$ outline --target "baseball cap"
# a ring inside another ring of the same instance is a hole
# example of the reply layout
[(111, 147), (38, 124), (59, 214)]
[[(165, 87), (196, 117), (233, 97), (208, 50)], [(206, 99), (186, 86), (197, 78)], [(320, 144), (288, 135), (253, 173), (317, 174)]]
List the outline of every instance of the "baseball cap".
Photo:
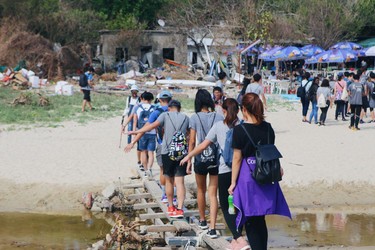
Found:
[(167, 90), (164, 90), (159, 93), (159, 98), (172, 98), (172, 94)]
[(134, 84), (133, 86), (132, 84), (130, 91), (139, 91), (138, 87), (136, 87), (138, 86)]
[(168, 105), (168, 107), (176, 107), (181, 108), (181, 103), (179, 101), (175, 100), (171, 100)]

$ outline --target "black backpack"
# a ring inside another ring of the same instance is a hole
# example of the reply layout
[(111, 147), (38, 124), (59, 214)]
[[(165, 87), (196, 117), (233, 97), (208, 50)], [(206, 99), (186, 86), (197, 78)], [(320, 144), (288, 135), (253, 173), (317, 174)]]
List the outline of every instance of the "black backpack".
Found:
[(79, 82), (79, 86), (82, 87), (87, 87), (88, 85), (88, 79), (86, 74), (81, 74), (80, 77)]
[(301, 82), (301, 86), (298, 87), (297, 92), (297, 97), (304, 98), (306, 98), (308, 94), (308, 92), (306, 92), (306, 87), (309, 83), (311, 81), (308, 81), (303, 87)]
[[(216, 144), (211, 143), (202, 153), (197, 155), (195, 159), (194, 165), (197, 166), (205, 168), (210, 168), (217, 167), (218, 165), (218, 149)], [(204, 133), (204, 138), (206, 137), (207, 133), (204, 128), (204, 126), (197, 112), (196, 114), (202, 127), (202, 129)], [(215, 122), (216, 114), (215, 112), (214, 117), (212, 123), (210, 127), (211, 129)]]

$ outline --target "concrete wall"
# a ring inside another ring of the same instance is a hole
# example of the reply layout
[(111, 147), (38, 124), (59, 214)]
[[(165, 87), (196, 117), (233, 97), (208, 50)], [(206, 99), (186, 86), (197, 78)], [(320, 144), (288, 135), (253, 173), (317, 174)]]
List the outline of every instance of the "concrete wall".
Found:
[(128, 38), (122, 37), (119, 32), (111, 31), (102, 31), (100, 40), (101, 50), (101, 57), (104, 61), (107, 68), (116, 63), (115, 61), (116, 57), (116, 48), (127, 48), (129, 58), (135, 57), (133, 58), (141, 59), (142, 54), (141, 49), (147, 47), (152, 47), (152, 67), (161, 67), (164, 61), (163, 56), (163, 48), (174, 48), (174, 60), (179, 63), (186, 64), (188, 52), (186, 35), (176, 33), (161, 31), (144, 31)]

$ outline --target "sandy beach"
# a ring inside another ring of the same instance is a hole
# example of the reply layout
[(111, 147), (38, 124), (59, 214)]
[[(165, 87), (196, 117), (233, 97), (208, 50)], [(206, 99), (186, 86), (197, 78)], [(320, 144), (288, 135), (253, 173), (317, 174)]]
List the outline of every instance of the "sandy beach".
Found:
[[(26, 130), (7, 131), (4, 126), (0, 128), (0, 211), (10, 211), (33, 212), (55, 214), (79, 214), (81, 207), (80, 201), (83, 191), (100, 191), (108, 185), (119, 180), (126, 183), (131, 176), (136, 175), (136, 156), (135, 151), (129, 154), (122, 152), (127, 139), (123, 138), (122, 148), (119, 149), (120, 116), (83, 125), (71, 122), (63, 123), (63, 127), (53, 128), (38, 128)], [(281, 183), (287, 200), (293, 213), (306, 212), (328, 212), (344, 211), (350, 213), (358, 213), (375, 214), (374, 198), (375, 178), (372, 142), (375, 142), (374, 124), (365, 124), (360, 126), (361, 130), (356, 132), (348, 129), (348, 122), (334, 120), (334, 109), (330, 109), (325, 127), (301, 122), (301, 106), (297, 102), (291, 112), (284, 108), (271, 112), (267, 112), (267, 120), (270, 121), (276, 133), (276, 144), (283, 156), (282, 164), (286, 173)], [(188, 186), (193, 186), (195, 176), (187, 176)]]

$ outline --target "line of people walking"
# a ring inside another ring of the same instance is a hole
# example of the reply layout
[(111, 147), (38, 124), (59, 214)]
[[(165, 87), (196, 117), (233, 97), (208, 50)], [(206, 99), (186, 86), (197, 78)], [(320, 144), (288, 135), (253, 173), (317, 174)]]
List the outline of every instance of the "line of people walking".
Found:
[[(265, 144), (275, 141), (275, 133), (270, 124), (265, 121), (264, 114), (266, 101), (263, 94), (257, 85), (260, 80), (257, 75), (253, 85), (249, 84), (249, 89), (253, 88), (259, 93), (254, 93), (250, 90), (241, 95), (241, 109), (244, 120), (239, 119), (240, 105), (236, 99), (216, 96), (223, 91), (216, 86), (213, 94), (205, 89), (199, 89), (196, 94), (194, 103), (195, 111), (190, 117), (183, 112), (183, 108), (178, 100), (173, 99), (172, 95), (168, 90), (161, 91), (158, 95), (156, 104), (151, 105), (152, 93), (144, 92), (140, 98), (140, 102), (133, 107), (133, 118), (129, 113), (125, 126), (134, 119), (134, 127), (126, 133), (132, 138), (124, 150), (128, 153), (138, 143), (137, 149), (141, 151), (142, 166), (148, 179), (152, 175), (153, 155), (149, 152), (156, 150), (156, 157), (160, 170), (160, 183), (163, 193), (161, 200), (167, 204), (169, 217), (174, 218), (184, 218), (184, 203), (186, 192), (184, 177), (194, 171), (197, 188), (197, 201), (199, 213), (199, 227), (207, 231), (207, 235), (212, 238), (218, 237), (215, 227), (219, 205), (224, 215), (224, 219), (233, 236), (230, 249), (243, 250), (247, 249), (260, 250), (267, 249), (268, 234), (265, 216), (269, 214), (276, 214), (291, 217), (288, 206), (278, 183), (260, 185), (253, 180), (248, 163), (249, 159), (255, 156), (255, 148), (247, 141), (243, 127), (256, 143)], [(237, 214), (231, 214), (228, 210), (230, 206), (228, 199), (229, 195), (233, 195), (233, 203), (237, 209)], [(205, 217), (207, 191), (210, 204), (209, 223)], [(232, 153), (230, 163), (224, 151)], [(247, 239), (242, 234), (242, 228), (245, 228)], [(219, 191), (219, 202), (216, 196)], [(155, 137), (148, 136), (151, 132)], [(152, 145), (156, 142), (155, 149)]]

